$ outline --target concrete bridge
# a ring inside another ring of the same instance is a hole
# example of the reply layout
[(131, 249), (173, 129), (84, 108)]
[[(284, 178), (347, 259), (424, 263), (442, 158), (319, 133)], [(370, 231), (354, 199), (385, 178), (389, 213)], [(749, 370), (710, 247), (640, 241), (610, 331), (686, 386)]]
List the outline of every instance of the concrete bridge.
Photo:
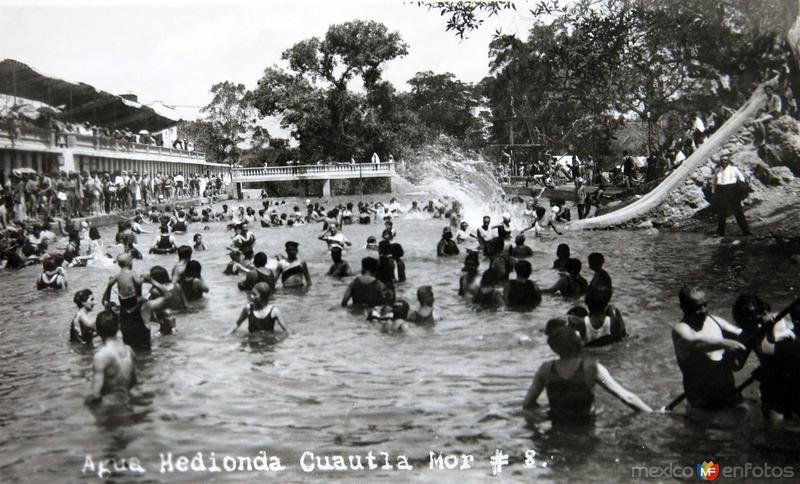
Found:
[(396, 175), (394, 162), (386, 162), (384, 163), (375, 163), (355, 164), (343, 163), (312, 165), (297, 165), (285, 166), (236, 168), (232, 169), (232, 181), (240, 187), (245, 184), (260, 184), (268, 188), (270, 182), (296, 182), (299, 194), (303, 196), (311, 194), (315, 180), (321, 183), (321, 196), (332, 196), (331, 180), (362, 180), (366, 178), (384, 178), (389, 180)]

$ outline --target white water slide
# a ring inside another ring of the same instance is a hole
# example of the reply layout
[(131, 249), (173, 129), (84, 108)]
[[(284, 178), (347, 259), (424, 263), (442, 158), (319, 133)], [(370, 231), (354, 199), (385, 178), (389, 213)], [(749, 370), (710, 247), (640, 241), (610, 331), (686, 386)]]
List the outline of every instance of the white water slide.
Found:
[(744, 126), (746, 122), (757, 114), (767, 101), (767, 96), (764, 89), (765, 84), (761, 84), (754, 92), (746, 103), (730, 118), (687, 159), (656, 187), (637, 201), (618, 210), (596, 217), (572, 221), (565, 228), (572, 230), (593, 229), (617, 226), (638, 218), (659, 206), (666, 198), (671, 191), (677, 187), (711, 155), (721, 147)]

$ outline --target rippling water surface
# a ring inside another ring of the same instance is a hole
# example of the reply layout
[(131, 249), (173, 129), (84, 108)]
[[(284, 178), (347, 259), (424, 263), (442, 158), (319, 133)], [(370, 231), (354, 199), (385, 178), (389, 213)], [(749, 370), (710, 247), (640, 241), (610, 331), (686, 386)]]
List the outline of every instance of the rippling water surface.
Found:
[[(278, 455), (286, 469), (277, 477), (291, 481), (309, 477), (298, 464), (303, 451), (324, 455), (389, 452), (392, 464), (399, 453), (409, 457), (413, 472), (379, 470), (327, 475), (337, 479), (452, 481), (478, 481), (491, 477), (489, 458), (498, 448), (512, 457), (502, 476), (514, 479), (619, 481), (631, 479), (631, 465), (694, 465), (712, 456), (725, 465), (746, 461), (783, 465), (796, 462), (798, 436), (765, 432), (752, 408), (709, 420), (680, 414), (635, 414), (601, 391), (594, 425), (581, 428), (553, 428), (547, 420), (528, 421), (517, 411), (539, 363), (552, 357), (541, 331), (547, 318), (564, 313), (573, 303), (549, 296), (535, 312), (477, 311), (456, 296), (462, 259), (438, 259), (434, 252), (443, 221), (399, 218), (395, 225), (405, 249), (409, 281), (398, 289), (414, 306), (417, 286), (433, 284), (440, 321), (432, 329), (414, 328), (405, 335), (384, 334), (366, 322), (363, 314), (338, 307), (346, 282), (324, 277), (330, 263), (324, 244), (316, 240), (320, 225), (254, 230), (257, 250), (278, 254), (287, 239), (300, 241), (301, 256), (308, 261), (314, 284), (305, 294), (279, 289), (273, 300), (284, 314), (292, 336), (275, 344), (247, 336), (246, 331), (227, 335), (247, 297), (236, 289), (236, 278), (222, 275), (230, 234), (220, 222), (203, 234), (210, 251), (195, 254), (212, 293), (178, 317), (178, 335), (154, 338), (152, 353), (137, 356), (138, 380), (130, 406), (90, 410), (82, 404), (91, 376), (91, 350), (67, 344), (69, 320), (74, 313), (73, 292), (90, 287), (98, 299), (115, 266), (70, 269), (68, 292), (33, 291), (39, 266), (0, 275), (0, 373), (0, 481), (78, 482), (86, 457), (137, 457), (147, 471), (136, 482), (209, 480), (249, 482), (266, 477), (256, 473), (160, 473), (159, 452), (191, 457), (198, 451), (235, 456)], [(535, 250), (533, 278), (543, 287), (555, 282), (556, 273), (550, 269), (557, 243), (565, 241), (585, 264), (589, 251), (604, 252), (615, 287), (615, 304), (623, 310), (632, 337), (620, 345), (593, 351), (621, 383), (656, 408), (664, 405), (682, 389), (669, 335), (671, 325), (680, 317), (676, 294), (683, 281), (700, 285), (709, 291), (712, 310), (728, 318), (737, 291), (756, 290), (777, 307), (789, 301), (797, 288), (797, 267), (766, 251), (749, 252), (746, 245), (726, 247), (707, 242), (704, 235), (611, 231), (567, 234), (561, 238), (530, 241)], [(474, 469), (467, 471), (431, 471), (427, 462), (430, 451), (475, 455)], [(380, 235), (382, 224), (345, 226), (345, 233), (355, 245), (345, 256), (355, 269), (367, 252), (362, 246), (368, 235)], [(147, 256), (134, 267), (141, 272), (158, 263), (171, 269), (175, 256)], [(536, 450), (537, 468), (523, 470), (522, 459), (527, 449)], [(143, 235), (139, 246), (149, 247), (156, 235)], [(188, 244), (199, 223), (177, 241)], [(753, 386), (745, 394), (750, 401), (758, 399)]]

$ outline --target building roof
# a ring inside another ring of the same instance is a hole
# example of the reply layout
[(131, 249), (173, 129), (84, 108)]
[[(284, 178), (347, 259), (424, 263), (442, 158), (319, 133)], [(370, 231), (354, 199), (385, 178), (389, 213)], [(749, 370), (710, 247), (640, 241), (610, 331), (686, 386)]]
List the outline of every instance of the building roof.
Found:
[(67, 122), (83, 123), (88, 122), (94, 125), (114, 129), (128, 129), (135, 132), (145, 129), (151, 132), (158, 132), (175, 124), (180, 120), (170, 116), (163, 107), (158, 112), (152, 108), (107, 92), (98, 90), (85, 83), (68, 81), (40, 73), (24, 63), (11, 59), (0, 60), (0, 93), (35, 100), (57, 108), (63, 113), (62, 119)]

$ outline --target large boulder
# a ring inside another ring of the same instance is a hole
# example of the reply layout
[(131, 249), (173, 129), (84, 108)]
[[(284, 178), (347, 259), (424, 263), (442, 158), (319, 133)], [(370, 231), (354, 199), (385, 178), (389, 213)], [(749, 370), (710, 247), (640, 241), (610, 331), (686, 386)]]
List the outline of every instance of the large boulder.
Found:
[(800, 122), (789, 116), (784, 116), (768, 123), (768, 129), (769, 145), (762, 149), (765, 161), (772, 166), (785, 166), (789, 168), (795, 176), (800, 176)]

